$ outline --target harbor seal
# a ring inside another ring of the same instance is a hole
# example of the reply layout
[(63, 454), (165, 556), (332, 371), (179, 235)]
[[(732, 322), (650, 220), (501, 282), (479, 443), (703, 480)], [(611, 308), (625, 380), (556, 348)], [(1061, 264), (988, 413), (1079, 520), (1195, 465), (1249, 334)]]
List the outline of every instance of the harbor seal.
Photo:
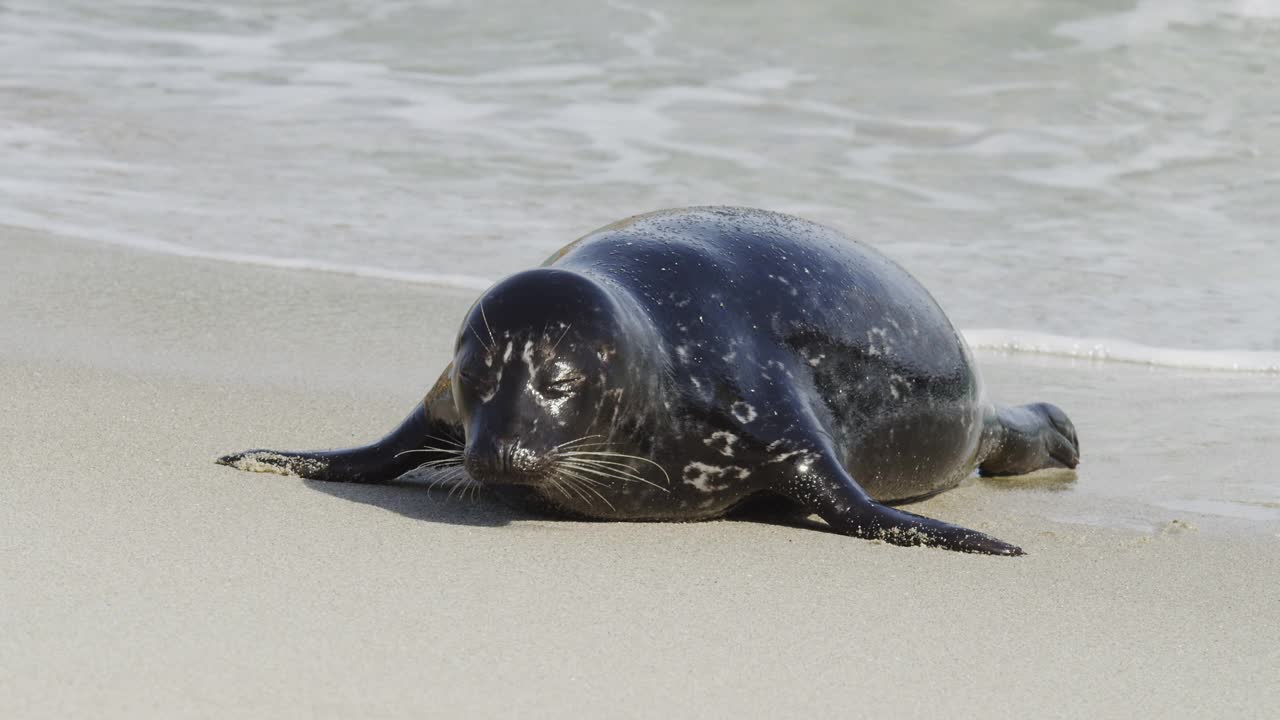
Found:
[(926, 545), (977, 553), (1020, 555), (1020, 548), (984, 534), (889, 506), (951, 489), (972, 473), (1007, 475), (1077, 464), (1079, 444), (1072, 423), (1058, 407), (1044, 403), (1005, 408), (989, 403), (965, 342), (927, 291), (906, 271), (878, 252), (828, 227), (784, 214), (747, 208), (705, 207), (654, 212), (606, 226), (564, 247), (541, 266), (501, 280), (473, 303), (457, 335), (451, 364), (399, 428), (372, 445), (344, 450), (309, 452), (247, 451), (218, 459), (221, 464), (333, 481), (378, 483), (423, 466), (444, 477), (493, 489), (502, 498), (577, 517), (606, 520), (687, 521), (717, 518), (750, 498), (774, 497), (822, 520), (835, 532), (902, 545)]

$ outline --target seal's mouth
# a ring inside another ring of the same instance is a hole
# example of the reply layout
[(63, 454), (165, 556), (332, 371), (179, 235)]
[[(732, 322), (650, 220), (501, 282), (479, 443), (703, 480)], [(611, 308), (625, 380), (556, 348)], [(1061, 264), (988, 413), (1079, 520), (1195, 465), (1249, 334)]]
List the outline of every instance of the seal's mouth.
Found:
[(428, 459), (418, 467), (445, 473), (448, 478), (477, 488), (482, 485), (528, 487), (562, 496), (568, 501), (613, 508), (611, 498), (625, 484), (643, 485), (665, 493), (671, 492), (671, 481), (665, 469), (651, 458), (621, 453), (610, 449), (610, 443), (591, 435), (554, 446), (548, 451), (540, 452), (524, 446), (518, 441), (472, 441), (438, 438), (442, 444), (411, 450), (404, 453), (423, 453)]
[(547, 454), (536, 452), (517, 443), (502, 443), (491, 447), (486, 451), (477, 450), (474, 446), (469, 446), (463, 454), (464, 467), (470, 477), (481, 483), (497, 485), (541, 485), (547, 481), (554, 462)]

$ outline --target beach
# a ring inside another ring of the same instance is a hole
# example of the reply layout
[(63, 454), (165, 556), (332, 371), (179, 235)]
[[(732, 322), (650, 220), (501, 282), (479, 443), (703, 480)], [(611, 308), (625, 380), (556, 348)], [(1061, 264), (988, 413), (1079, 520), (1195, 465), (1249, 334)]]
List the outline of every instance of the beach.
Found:
[(12, 227), (0, 227), (0, 434), (0, 699), (2, 717), (738, 717), (895, 714), (1006, 717), (1263, 717), (1280, 704), (1280, 524), (1273, 480), (1280, 457), (1276, 377), (977, 353), (989, 392), (1004, 402), (1051, 399), (1069, 410), (1081, 434), (1083, 462), (1077, 474), (970, 482), (909, 509), (978, 529), (1023, 546), (1027, 557), (1002, 558), (884, 545), (809, 529), (740, 520), (690, 524), (578, 523), (523, 516), (487, 501), (457, 499), (412, 479), (385, 486), (334, 485), (220, 467), (216, 456), (251, 447), (309, 448), (363, 444), (394, 426), (447, 364), (457, 326), (475, 291), (322, 272), (299, 272), (142, 252)]

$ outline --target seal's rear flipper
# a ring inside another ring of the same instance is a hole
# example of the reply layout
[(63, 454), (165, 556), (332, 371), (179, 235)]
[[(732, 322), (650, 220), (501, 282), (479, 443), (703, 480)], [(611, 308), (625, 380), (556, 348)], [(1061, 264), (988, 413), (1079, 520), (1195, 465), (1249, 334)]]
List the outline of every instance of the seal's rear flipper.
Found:
[(461, 458), (462, 442), (460, 429), (438, 418), (431, 418), (424, 403), (416, 407), (398, 428), (381, 440), (366, 446), (342, 450), (306, 452), (283, 452), (271, 450), (252, 450), (221, 457), (215, 462), (247, 471), (269, 472), (327, 481), (369, 483), (390, 481), (404, 473), (426, 463), (455, 456)]
[(785, 489), (787, 495), (809, 507), (836, 531), (843, 534), (905, 546), (924, 545), (964, 552), (1010, 556), (1024, 555), (1021, 548), (976, 531), (888, 507), (874, 501), (854, 480), (829, 451), (811, 461), (795, 466)]
[(1001, 476), (1018, 475), (1049, 468), (1075, 468), (1079, 461), (1079, 443), (1074, 426), (1062, 409), (1048, 403), (1035, 403), (1016, 407), (996, 407), (994, 416), (988, 418), (984, 441), (988, 446), (978, 471), (984, 476)]

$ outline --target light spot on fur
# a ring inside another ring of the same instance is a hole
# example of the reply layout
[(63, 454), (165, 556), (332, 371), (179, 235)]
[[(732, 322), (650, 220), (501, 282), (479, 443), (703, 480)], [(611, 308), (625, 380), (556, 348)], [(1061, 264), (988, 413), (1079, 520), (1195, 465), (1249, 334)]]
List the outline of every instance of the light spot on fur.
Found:
[[(791, 284), (786, 277), (780, 276), (776, 276), (776, 279), (787, 287), (791, 296), (798, 296), (798, 289), (791, 285)], [(775, 276), (770, 275), (770, 277), (775, 277)]]
[(686, 364), (689, 362), (689, 355), (688, 348), (683, 345), (675, 347), (675, 352), (681, 363)]
[(714, 466), (699, 462), (692, 462), (684, 467), (682, 475), (684, 483), (693, 486), (701, 492), (708, 493), (726, 489), (733, 480), (741, 480), (746, 478), (751, 474), (748, 469), (737, 466)]
[(868, 354), (873, 356), (893, 354), (893, 344), (889, 337), (887, 328), (880, 327), (867, 330)]
[(770, 443), (766, 448), (766, 452), (770, 453), (771, 457), (764, 464), (774, 464), (786, 462), (796, 458), (806, 467), (818, 456), (811, 448), (801, 446), (797, 447), (793, 442), (785, 439), (780, 439)]
[(528, 369), (530, 375), (532, 376), (536, 371), (533, 358), (533, 350), (534, 346), (532, 340), (527, 340), (522, 351), (521, 357)]
[(793, 457), (804, 454), (805, 450), (793, 450), (776, 455), (767, 461), (766, 464), (770, 464), (784, 462)]
[(734, 457), (734, 444), (738, 441), (738, 437), (732, 433), (725, 431), (717, 431), (712, 433), (710, 437), (703, 440), (704, 444), (716, 450), (721, 454), (727, 457)]
[(737, 401), (732, 404), (731, 408), (731, 412), (738, 421), (745, 424), (751, 422), (757, 418), (757, 412), (753, 406), (743, 401)]
[(898, 374), (891, 374), (888, 379), (889, 390), (894, 399), (900, 399), (903, 393), (907, 388), (907, 383), (904, 377)]
[(482, 403), (487, 403), (495, 397), (501, 383), (503, 372), (503, 368), (500, 366), (493, 384), (488, 392), (481, 395), (480, 399)]

